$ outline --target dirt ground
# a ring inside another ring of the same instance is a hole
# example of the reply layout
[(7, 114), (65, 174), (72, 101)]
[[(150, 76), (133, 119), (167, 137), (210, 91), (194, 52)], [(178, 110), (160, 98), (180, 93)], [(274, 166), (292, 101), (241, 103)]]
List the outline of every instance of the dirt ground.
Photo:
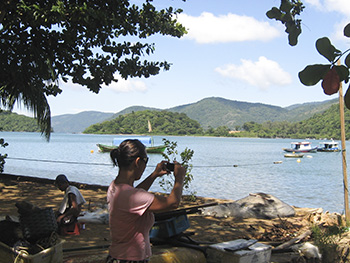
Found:
[[(322, 210), (313, 208), (295, 208), (296, 212), (296, 216), (285, 218), (278, 218), (269, 220), (252, 218), (248, 219), (222, 218), (218, 218), (207, 216), (203, 216), (197, 213), (188, 215), (190, 226), (185, 233), (191, 233), (190, 238), (200, 243), (216, 243), (238, 239), (257, 239), (259, 242), (271, 245), (274, 248), (288, 241), (295, 239), (310, 229), (312, 224), (327, 225), (333, 224), (338, 220), (337, 215), (322, 212)], [(16, 217), (18, 214), (15, 204), (20, 201), (27, 201), (40, 208), (51, 207), (56, 210), (62, 199), (63, 193), (55, 187), (51, 180), (47, 180), (2, 174), (0, 177), (0, 192), (1, 196), (0, 201), (0, 218), (4, 218), (7, 215)], [(63, 249), (71, 249), (89, 247), (108, 247), (110, 238), (108, 225), (87, 223), (79, 236), (65, 236), (64, 239)], [(106, 186), (94, 186), (82, 184), (77, 184), (88, 203), (84, 206), (84, 210), (94, 211), (106, 205)], [(197, 197), (196, 201), (191, 201), (188, 197), (184, 197), (182, 202), (181, 207), (188, 207), (216, 202), (225, 202), (228, 200), (221, 200), (210, 198)], [(341, 243), (345, 244), (347, 251), (341, 252), (349, 254), (349, 237), (343, 236)], [(309, 234), (302, 239), (302, 242), (313, 241)]]

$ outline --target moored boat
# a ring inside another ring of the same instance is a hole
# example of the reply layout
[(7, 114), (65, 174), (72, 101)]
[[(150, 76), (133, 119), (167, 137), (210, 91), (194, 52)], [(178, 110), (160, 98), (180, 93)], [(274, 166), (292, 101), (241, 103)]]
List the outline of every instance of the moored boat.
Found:
[(118, 137), (113, 139), (113, 143), (112, 145), (100, 144), (96, 144), (98, 147), (100, 152), (110, 152), (114, 149), (118, 148), (119, 144), (123, 141), (127, 139), (137, 139), (141, 141), (146, 147), (147, 154), (148, 153), (162, 153), (165, 151), (166, 147), (167, 146), (163, 145), (154, 146), (154, 142), (152, 137), (141, 136), (133, 137), (128, 137), (122, 136), (124, 137)]
[(283, 148), (284, 151), (288, 152), (297, 153), (301, 153), (316, 152), (318, 148), (316, 145), (316, 147), (312, 147), (310, 142), (304, 141), (302, 142), (292, 142), (291, 144), (291, 148)]
[(283, 157), (288, 158), (303, 158), (304, 154), (300, 153), (287, 153), (283, 155), (285, 156)]
[(317, 151), (322, 152), (339, 152), (340, 150), (338, 143), (333, 140), (329, 141), (324, 141), (319, 143), (319, 147), (318, 147)]

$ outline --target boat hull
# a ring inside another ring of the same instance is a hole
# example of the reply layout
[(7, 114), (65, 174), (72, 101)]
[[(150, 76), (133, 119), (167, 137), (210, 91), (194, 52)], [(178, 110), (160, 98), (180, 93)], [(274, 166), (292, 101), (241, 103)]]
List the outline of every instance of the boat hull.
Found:
[(283, 157), (288, 158), (303, 158), (304, 154), (298, 153), (299, 154), (295, 153), (288, 153), (283, 155), (285, 156)]
[(291, 148), (284, 148), (282, 149), (286, 152), (295, 153), (304, 153), (317, 152), (317, 147), (310, 149), (303, 149), (299, 150)]
[[(165, 145), (162, 145), (158, 146), (146, 147), (147, 154), (148, 153), (163, 153), (166, 147)], [(110, 152), (114, 149), (118, 148), (118, 146), (110, 145), (100, 144), (96, 144), (98, 147), (100, 152)]]
[(341, 150), (339, 149), (326, 149), (320, 148), (316, 150), (319, 152), (338, 152)]

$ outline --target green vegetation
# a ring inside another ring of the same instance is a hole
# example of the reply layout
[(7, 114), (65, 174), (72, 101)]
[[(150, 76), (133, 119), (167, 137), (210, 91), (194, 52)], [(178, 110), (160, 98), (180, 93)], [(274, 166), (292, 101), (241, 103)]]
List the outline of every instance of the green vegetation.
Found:
[[(186, 147), (184, 151), (180, 153), (181, 161), (177, 159), (179, 153), (177, 149), (177, 142), (173, 142), (163, 138), (163, 142), (166, 147), (166, 152), (162, 154), (166, 161), (172, 162), (177, 161), (186, 168), (186, 174), (184, 182), (184, 189), (190, 191), (190, 197), (195, 201), (195, 192), (190, 190), (190, 185), (193, 180), (193, 176), (191, 173), (193, 165), (190, 163), (194, 154), (194, 151)], [(174, 176), (169, 174), (161, 177), (159, 181), (159, 185), (163, 190), (167, 191), (171, 190), (174, 183)]]
[[(128, 114), (122, 115), (112, 120), (93, 125), (87, 128), (83, 133), (112, 134), (144, 134), (148, 133), (154, 135), (158, 134), (179, 135), (188, 135), (203, 134), (202, 128), (198, 122), (189, 118), (184, 113), (176, 113), (164, 111), (153, 111), (147, 110), (145, 111), (133, 112)], [(151, 124), (152, 128), (152, 132), (149, 132), (148, 127), (148, 120)]]
[[(6, 159), (8, 155), (6, 154), (0, 154), (0, 173), (3, 173), (4, 170), (5, 160)], [(8, 146), (8, 143), (4, 141), (5, 140), (1, 138), (0, 141), (0, 146), (4, 148)]]
[(28, 132), (40, 132), (40, 129), (36, 120), (32, 118), (23, 115), (19, 115), (15, 113), (12, 113), (8, 111), (1, 111), (0, 114), (0, 130), (3, 131), (7, 131)]
[[(12, 109), (16, 102), (23, 103), (24, 107), (32, 111), (37, 119), (42, 131), (48, 140), (51, 132), (51, 114), (47, 96), (56, 96), (61, 93), (60, 83), (70, 81), (83, 86), (97, 94), (102, 87), (116, 81), (115, 75), (119, 75), (124, 79), (131, 77), (149, 77), (157, 74), (162, 70), (169, 70), (171, 64), (166, 61), (151, 61), (147, 59), (155, 52), (155, 43), (146, 43), (155, 34), (180, 38), (186, 33), (186, 29), (176, 20), (176, 15), (183, 11), (165, 5), (164, 9), (158, 10), (152, 5), (152, 1), (146, 1), (137, 5), (127, 0), (123, 1), (107, 0), (68, 1), (57, 0), (53, 1), (0, 1), (0, 62), (2, 73), (0, 77), (0, 94), (2, 105)], [(131, 37), (133, 41), (125, 41)]]
[[(114, 119), (95, 124), (85, 129), (84, 133), (97, 134), (139, 134), (162, 135), (196, 135), (200, 136), (233, 137), (248, 137), (271, 138), (313, 138), (317, 139), (326, 138), (340, 139), (340, 127), (339, 104), (334, 104), (326, 110), (320, 113), (313, 114), (310, 119), (295, 122), (283, 121), (266, 121), (261, 123), (253, 121), (246, 122), (242, 125), (237, 125), (232, 129), (225, 125), (204, 129), (199, 122), (190, 118), (184, 113), (155, 110), (148, 110), (133, 112), (118, 116)], [(40, 130), (35, 120), (32, 118), (8, 112), (0, 112), (0, 129), (4, 131), (16, 131), (39, 132)], [(350, 110), (345, 111), (345, 122), (346, 138), (350, 138)], [(148, 131), (148, 121), (151, 123), (152, 131)]]
[(313, 225), (311, 229), (313, 239), (315, 244), (319, 249), (322, 256), (322, 262), (341, 262), (338, 253), (337, 254), (338, 243), (344, 233), (348, 231), (348, 227), (346, 227), (340, 215), (338, 217), (338, 222), (339, 223), (327, 226)]
[[(230, 134), (230, 136), (239, 137), (249, 137), (272, 138), (280, 137), (281, 138), (328, 138), (339, 139), (341, 138), (340, 127), (339, 104), (334, 104), (329, 109), (322, 113), (317, 114), (306, 120), (298, 122), (292, 123), (286, 121), (278, 122), (265, 122), (261, 124), (253, 122), (245, 123), (242, 127), (242, 132), (238, 133)], [(350, 138), (350, 112), (345, 110), (345, 124), (346, 138)]]
[[(128, 113), (130, 114), (121, 115), (115, 119), (90, 126), (83, 133), (116, 134), (143, 134), (148, 133), (148, 119), (152, 125), (152, 132), (149, 134), (180, 135), (200, 135), (222, 137), (226, 136), (235, 137), (284, 138), (327, 138), (340, 139), (340, 127), (339, 104), (334, 104), (324, 112), (315, 114), (309, 119), (297, 122), (279, 121), (272, 122), (270, 121), (259, 123), (253, 121), (244, 123), (242, 126), (236, 126), (234, 131), (230, 130), (227, 126), (220, 126), (216, 128), (210, 127), (205, 131), (198, 122), (190, 119), (183, 113), (176, 113), (164, 111), (150, 111), (150, 110)], [(346, 137), (350, 138), (350, 111), (345, 111), (345, 121), (347, 134)]]

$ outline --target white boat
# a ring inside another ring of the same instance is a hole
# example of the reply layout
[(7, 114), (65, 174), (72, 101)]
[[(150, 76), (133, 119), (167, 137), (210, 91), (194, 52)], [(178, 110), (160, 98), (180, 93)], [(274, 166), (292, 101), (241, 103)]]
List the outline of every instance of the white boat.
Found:
[(302, 141), (304, 142), (292, 142), (291, 144), (291, 148), (283, 148), (284, 151), (288, 152), (299, 153), (316, 152), (318, 148), (316, 145), (316, 147), (312, 147), (310, 142), (306, 141)]
[(319, 147), (318, 147), (317, 151), (322, 152), (336, 152), (340, 151), (340, 149), (338, 143), (333, 140), (329, 141), (324, 141), (319, 143)]

